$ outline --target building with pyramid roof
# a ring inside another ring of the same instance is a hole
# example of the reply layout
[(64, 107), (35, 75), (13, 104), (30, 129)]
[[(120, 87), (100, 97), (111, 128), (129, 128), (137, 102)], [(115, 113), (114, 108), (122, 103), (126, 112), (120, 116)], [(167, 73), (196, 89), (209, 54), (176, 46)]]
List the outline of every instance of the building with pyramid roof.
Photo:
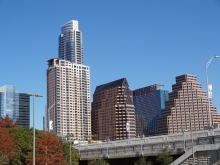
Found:
[(96, 134), (98, 140), (119, 140), (131, 138), (135, 138), (135, 127), (134, 106), (132, 97), (132, 93), (127, 82), (126, 77), (118, 80), (107, 83), (96, 87), (93, 97), (91, 116), (92, 130), (92, 134)]
[[(162, 112), (162, 116), (158, 121), (158, 130), (160, 134), (171, 134), (178, 133), (182, 131), (190, 131), (190, 130), (194, 131), (203, 130), (209, 126), (209, 113), (208, 102), (209, 100), (206, 95), (206, 91), (202, 90), (201, 83), (197, 82), (197, 79), (195, 75), (187, 74), (176, 77), (176, 84), (172, 85), (172, 91), (169, 95), (169, 100), (165, 104), (165, 108)], [(211, 119), (212, 125), (220, 124), (220, 115), (217, 114), (216, 107), (211, 104), (211, 101), (210, 104)]]

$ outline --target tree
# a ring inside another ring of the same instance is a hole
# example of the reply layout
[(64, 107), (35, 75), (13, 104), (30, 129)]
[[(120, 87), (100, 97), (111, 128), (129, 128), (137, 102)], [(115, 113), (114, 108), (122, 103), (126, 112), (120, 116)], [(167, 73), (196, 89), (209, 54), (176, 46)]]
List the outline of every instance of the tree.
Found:
[(151, 165), (151, 162), (146, 161), (145, 157), (143, 156), (141, 156), (138, 161), (135, 161), (134, 164), (137, 165)]
[[(64, 153), (62, 149), (62, 142), (60, 138), (59, 138), (55, 135), (49, 132), (41, 131), (40, 135), (37, 137), (36, 142), (36, 156), (35, 160), (36, 164), (41, 165), (46, 165), (44, 164), (51, 165), (55, 165), (53, 164), (60, 165), (66, 165), (67, 162), (66, 161), (64, 158)], [(27, 164), (32, 165), (32, 160)]]
[(156, 162), (160, 165), (168, 165), (173, 162), (173, 159), (171, 155), (172, 153), (172, 151), (167, 149), (167, 147), (163, 149), (162, 149), (159, 154), (158, 154), (156, 158)]
[(15, 141), (17, 145), (16, 152), (16, 157), (11, 163), (11, 164), (22, 165), (26, 165), (30, 159), (32, 157), (27, 153), (31, 152), (32, 148), (33, 140), (32, 130), (28, 128), (18, 127), (20, 126), (12, 128), (8, 131), (12, 134), (14, 134)]
[(108, 162), (103, 159), (99, 158), (97, 158), (92, 161), (92, 165), (110, 165)]
[(8, 118), (8, 116), (7, 116), (3, 118), (1, 116), (0, 121), (0, 128), (7, 128), (5, 129), (16, 127), (17, 125), (17, 123), (14, 123), (12, 119)]
[[(71, 149), (71, 164), (74, 165), (79, 165), (79, 161), (80, 157), (76, 149), (72, 148)], [(63, 148), (64, 156), (65, 160), (68, 162), (69, 165), (70, 161), (70, 144), (68, 143), (63, 143), (62, 149)]]
[(8, 129), (2, 128), (0, 126), (0, 164), (6, 163), (7, 165), (10, 161), (11, 159), (12, 161), (14, 157), (15, 159), (15, 152), (16, 146), (15, 144), (13, 135), (9, 134)]
[(9, 162), (9, 161), (8, 157), (4, 155), (0, 155), (0, 165), (8, 164)]

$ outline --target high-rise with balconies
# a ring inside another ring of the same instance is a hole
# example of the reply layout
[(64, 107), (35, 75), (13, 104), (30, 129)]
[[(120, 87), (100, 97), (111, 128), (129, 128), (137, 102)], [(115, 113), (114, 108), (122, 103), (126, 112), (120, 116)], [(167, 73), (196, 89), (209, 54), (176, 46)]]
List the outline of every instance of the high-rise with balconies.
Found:
[(65, 136), (72, 133), (72, 139), (84, 140), (88, 138), (91, 134), (91, 122), (90, 115), (91, 111), (90, 104), (90, 71), (89, 67), (83, 64), (82, 34), (78, 28), (78, 21), (72, 20), (61, 27), (62, 33), (59, 38), (59, 58), (55, 58), (48, 60), (47, 79), (47, 103), (45, 121), (46, 121), (47, 129), (59, 135)]
[[(178, 133), (182, 131), (196, 131), (205, 129), (210, 124), (209, 116), (208, 99), (206, 95), (206, 91), (202, 90), (201, 83), (197, 82), (197, 79), (195, 75), (187, 74), (176, 77), (176, 84), (172, 85), (172, 91), (169, 95), (169, 100), (165, 104), (165, 108), (162, 112), (162, 116), (158, 121), (158, 127), (159, 133), (164, 134), (171, 134)], [(210, 109), (212, 121), (212, 125), (220, 123), (220, 115), (217, 114), (216, 107), (210, 103)]]

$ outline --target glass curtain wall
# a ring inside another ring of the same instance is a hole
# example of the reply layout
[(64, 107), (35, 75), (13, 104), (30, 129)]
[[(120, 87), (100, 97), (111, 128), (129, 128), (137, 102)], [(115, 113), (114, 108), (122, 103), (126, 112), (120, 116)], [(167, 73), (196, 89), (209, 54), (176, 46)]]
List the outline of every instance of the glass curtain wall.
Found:
[(161, 111), (165, 108), (165, 101), (169, 100), (168, 99), (168, 91), (159, 89), (156, 89), (152, 90), (151, 88), (151, 90), (140, 93), (136, 95), (134, 95), (135, 115), (136, 121), (136, 135), (138, 136), (142, 136), (142, 135), (146, 136), (159, 134), (158, 133), (158, 119), (161, 115)]

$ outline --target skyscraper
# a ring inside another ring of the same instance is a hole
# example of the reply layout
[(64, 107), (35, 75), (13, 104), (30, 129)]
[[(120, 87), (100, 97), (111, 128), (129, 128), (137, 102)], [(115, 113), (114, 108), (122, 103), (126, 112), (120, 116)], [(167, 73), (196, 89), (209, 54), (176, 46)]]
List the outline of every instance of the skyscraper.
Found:
[(90, 102), (90, 70), (88, 66), (83, 65), (82, 33), (78, 29), (78, 21), (72, 20), (61, 27), (62, 33), (59, 38), (59, 58), (55, 58), (48, 60), (47, 79), (47, 106), (45, 120), (47, 128), (51, 131), (59, 135), (73, 134), (72, 139), (76, 139), (81, 140), (87, 139), (91, 132), (91, 122), (90, 115), (91, 111)]
[(91, 110), (92, 118), (92, 133), (97, 135), (99, 140), (119, 140), (131, 138), (135, 138), (135, 125), (134, 110), (134, 106), (132, 96), (132, 91), (131, 93), (126, 77), (118, 80), (101, 85), (96, 87), (95, 92), (93, 95), (92, 112)]
[(161, 115), (161, 111), (165, 108), (165, 103), (168, 99), (168, 91), (164, 90), (161, 89), (162, 85), (156, 84), (154, 85), (148, 86), (143, 88), (137, 89), (133, 91), (133, 96), (135, 109), (136, 129), (136, 135), (140, 135), (144, 134), (145, 136), (158, 134), (158, 119)]
[(78, 21), (74, 20), (72, 20), (62, 26), (61, 29), (61, 33), (62, 33), (59, 37), (59, 57), (60, 59), (64, 59), (76, 64), (83, 64), (83, 52), (82, 37), (82, 33), (78, 28)]
[[(189, 131), (192, 129), (193, 131), (202, 130), (209, 125), (209, 121), (208, 98), (206, 97), (206, 93), (201, 87), (201, 83), (197, 82), (197, 79), (195, 75), (187, 74), (176, 77), (176, 84), (172, 85), (172, 91), (169, 95), (169, 100), (165, 104), (165, 108), (162, 112), (161, 118), (159, 118), (158, 123), (159, 132), (165, 134), (172, 134), (181, 132), (182, 130)], [(220, 116), (217, 112), (215, 106), (210, 105), (210, 108), (212, 120), (212, 124), (220, 124)]]
[(20, 92), (16, 91), (15, 86), (9, 85), (7, 85), (0, 88), (0, 117), (4, 117), (6, 116), (12, 119), (13, 119), (14, 122), (17, 122), (19, 126), (28, 127), (30, 127), (30, 98), (27, 94), (23, 93), (18, 93)]

